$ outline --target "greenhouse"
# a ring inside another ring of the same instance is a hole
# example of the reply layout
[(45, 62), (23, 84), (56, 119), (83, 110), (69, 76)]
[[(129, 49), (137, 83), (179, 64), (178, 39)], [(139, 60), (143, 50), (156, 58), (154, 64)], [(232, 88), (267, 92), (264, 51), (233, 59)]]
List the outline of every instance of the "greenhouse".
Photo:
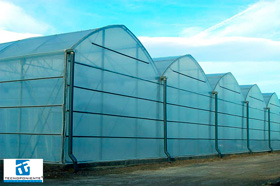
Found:
[(190, 55), (184, 55), (186, 56), (158, 58), (154, 59), (156, 67), (157, 67), (160, 73), (163, 86), (162, 90), (167, 92), (160, 95), (166, 96), (166, 110), (164, 114), (166, 117), (165, 125), (167, 125), (167, 152), (172, 157), (189, 156), (211, 154), (216, 153), (214, 146), (214, 127), (210, 122), (211, 113), (210, 111), (211, 87), (202, 69), (195, 59)]
[(73, 164), (76, 170), (78, 164), (86, 163), (101, 164), (121, 162), (122, 163), (150, 160), (156, 160), (171, 161), (175, 158), (199, 156), (204, 155), (219, 155), (252, 151), (271, 151), (280, 149), (280, 105), (276, 94), (261, 94), (257, 85), (240, 87), (232, 73), (206, 75), (196, 60), (190, 55), (171, 57), (165, 57), (152, 59), (144, 47), (134, 34), (123, 25), (112, 25), (100, 28), (56, 35), (30, 38), (12, 42), (0, 44), (0, 116), (2, 120), (0, 124), (0, 159), (14, 158), (43, 158), (45, 163), (58, 164)]
[(162, 110), (158, 100), (158, 93), (159, 87), (157, 71), (150, 56), (139, 41), (125, 26), (115, 25), (92, 30), (42, 37), (32, 38), (13, 42), (0, 45), (0, 90), (1, 94), (0, 103), (0, 115), (2, 119), (0, 130), (0, 141), (1, 145), (0, 158), (43, 158), (45, 162), (58, 163), (109, 161), (133, 159), (154, 158), (163, 157), (164, 153), (162, 149)]
[(265, 93), (263, 94), (266, 104), (266, 110), (265, 115), (268, 127), (267, 129), (268, 131), (268, 137), (269, 147), (270, 151), (276, 150), (280, 150), (280, 107), (279, 100), (276, 94), (277, 93)]
[(213, 93), (215, 96), (215, 102), (213, 99), (211, 109), (215, 110), (216, 114), (215, 121), (217, 126), (217, 136), (218, 144), (216, 145), (219, 149), (221, 154), (239, 153), (248, 151), (246, 144), (246, 129), (243, 117), (244, 111), (244, 99), (239, 85), (234, 76), (230, 73), (223, 74), (207, 74), (207, 77), (212, 87)]
[(253, 152), (268, 151), (269, 151), (268, 142), (268, 127), (266, 122), (265, 121), (266, 104), (263, 96), (258, 86), (256, 84), (254, 85), (242, 85), (240, 86), (244, 97), (245, 99), (245, 113), (246, 121), (247, 137), (250, 141), (247, 141), (248, 150)]

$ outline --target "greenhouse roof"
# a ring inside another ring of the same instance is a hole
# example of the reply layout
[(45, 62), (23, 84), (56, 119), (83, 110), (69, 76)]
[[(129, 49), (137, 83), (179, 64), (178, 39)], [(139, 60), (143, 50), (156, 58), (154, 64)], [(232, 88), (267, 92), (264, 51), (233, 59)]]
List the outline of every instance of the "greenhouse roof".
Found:
[(203, 71), (202, 69), (196, 60), (189, 54), (181, 56), (162, 57), (158, 58), (153, 58), (153, 60), (155, 63), (156, 67), (161, 75), (163, 75), (170, 66), (174, 63), (182, 58), (189, 58), (187, 59), (191, 60)]
[(251, 89), (254, 85), (240, 85), (241, 91), (244, 97), (247, 97), (248, 94)]
[(155, 63), (155, 65), (158, 70), (160, 74), (163, 74), (168, 67), (178, 58), (182, 56), (173, 56), (171, 57), (167, 57), (153, 58), (153, 59)]
[(70, 49), (71, 48), (78, 42), (83, 38), (93, 32), (95, 30), (85, 30), (87, 31), (82, 31), (62, 34), (47, 36), (39, 37), (35, 37), (21, 40), (8, 43), (0, 44), (0, 59), (7, 58), (23, 56), (36, 54), (41, 53), (47, 53), (62, 52), (66, 49)]
[(116, 28), (121, 28), (128, 33), (138, 42), (139, 46), (144, 48), (137, 38), (123, 25), (112, 25), (104, 27), (82, 31), (67, 33), (60, 34), (48, 36), (35, 37), (21, 40), (7, 43), (0, 43), (0, 60), (4, 60), (12, 58), (16, 58), (28, 56), (57, 53), (63, 52), (67, 49), (73, 49), (81, 42), (91, 35), (95, 33), (105, 29)]
[(228, 73), (221, 73), (217, 74), (206, 74), (206, 75), (211, 86), (213, 90), (214, 90), (217, 85), (222, 77), (226, 75)]
[(247, 96), (252, 88), (255, 86), (259, 87), (255, 84), (253, 85), (240, 85), (241, 91), (246, 101)]
[[(240, 87), (236, 79), (231, 72), (227, 72), (229, 73), (212, 74), (206, 74), (206, 75), (211, 86), (213, 90), (216, 90), (218, 86), (219, 84), (220, 86), (221, 87), (227, 89), (234, 92), (238, 92), (238, 93), (242, 94), (241, 91)], [(220, 82), (224, 79), (229, 82), (226, 83), (227, 87), (228, 88), (223, 87), (226, 85), (221, 85)], [(232, 88), (229, 88), (230, 87)], [(234, 89), (236, 90), (233, 90)]]
[[(268, 107), (270, 103), (274, 101), (275, 103), (275, 100), (278, 100), (279, 101), (276, 93), (263, 93), (263, 96), (265, 101)], [(279, 102), (276, 104), (279, 105)], [(275, 99), (273, 99), (274, 97)]]

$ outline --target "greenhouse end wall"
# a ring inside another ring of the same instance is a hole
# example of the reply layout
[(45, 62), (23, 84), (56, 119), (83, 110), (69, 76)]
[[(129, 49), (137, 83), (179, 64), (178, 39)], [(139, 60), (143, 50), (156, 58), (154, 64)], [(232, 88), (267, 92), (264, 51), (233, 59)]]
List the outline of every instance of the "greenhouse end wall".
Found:
[(263, 94), (267, 104), (265, 116), (266, 116), (266, 121), (268, 128), (268, 138), (270, 138), (269, 142), (269, 147), (270, 151), (277, 150), (279, 150), (280, 148), (280, 105), (279, 100), (276, 94), (274, 93), (266, 93), (268, 94)]
[[(211, 92), (211, 88), (205, 75), (199, 64), (197, 62), (191, 55), (184, 55), (186, 56), (163, 58), (158, 58), (154, 59), (156, 66), (160, 72), (162, 77), (166, 77), (166, 103), (167, 111), (167, 151), (173, 157), (194, 156), (215, 154), (214, 141), (214, 127), (210, 120), (211, 116), (210, 106)], [(163, 83), (161, 90), (164, 90)], [(163, 97), (163, 93), (160, 93), (161, 97)]]
[[(213, 89), (217, 94), (217, 123), (218, 127), (217, 131), (218, 147), (222, 154), (240, 153), (244, 152), (248, 152), (246, 141), (246, 129), (244, 121), (244, 99), (240, 89), (239, 85), (234, 77), (231, 73), (226, 73), (224, 74), (208, 74), (207, 77)], [(213, 112), (215, 109), (215, 100), (213, 97), (211, 106)], [(214, 121), (214, 114), (213, 119)]]
[[(148, 159), (164, 157), (162, 149), (162, 112), (161, 114), (162, 106), (161, 101), (158, 96), (159, 92), (159, 84), (156, 78), (158, 76), (152, 60), (140, 42), (127, 30), (123, 27), (111, 27), (106, 29), (102, 29), (95, 32), (79, 44), (75, 49), (75, 65), (74, 82), (73, 135), (73, 153), (80, 163), (88, 162), (112, 161), (134, 159)], [(72, 162), (67, 156), (66, 163)]]
[[(256, 85), (243, 85), (242, 84), (241, 89), (245, 98), (245, 101), (247, 101), (246, 108), (245, 115), (246, 119), (248, 117), (249, 119), (248, 121), (246, 120), (246, 125), (249, 125), (249, 128), (248, 137), (250, 141), (248, 143), (248, 148), (253, 152), (269, 151), (268, 132), (268, 125), (266, 121), (267, 117), (265, 116), (266, 110), (266, 104), (264, 100), (263, 96), (258, 86)], [(248, 115), (247, 114), (248, 111)]]

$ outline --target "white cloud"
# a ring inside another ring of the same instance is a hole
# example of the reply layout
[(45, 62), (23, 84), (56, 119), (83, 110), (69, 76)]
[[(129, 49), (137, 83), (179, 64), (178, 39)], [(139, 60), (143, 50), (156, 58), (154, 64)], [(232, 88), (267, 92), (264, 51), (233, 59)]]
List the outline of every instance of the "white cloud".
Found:
[[(9, 2), (0, 0), (0, 42), (3, 42), (13, 40), (21, 39), (32, 36), (35, 36), (39, 34), (43, 34), (52, 29), (52, 27), (45, 23), (39, 21), (34, 18), (27, 13), (20, 7), (13, 4)], [(31, 34), (34, 33), (36, 34)]]
[(204, 30), (200, 27), (189, 27), (182, 30), (184, 31), (181, 31), (180, 36), (185, 37), (191, 37), (196, 35), (202, 32)]
[(229, 72), (233, 72), (240, 84), (257, 84), (261, 87), (263, 92), (276, 92), (280, 95), (279, 81), (280, 57), (280, 24), (279, 20), (280, 14), (280, 0), (273, 0), (271, 1), (261, 1), (249, 7), (244, 11), (205, 30), (193, 36), (191, 35), (199, 29), (187, 28), (181, 32), (183, 36), (186, 31), (185, 37), (138, 37), (153, 57), (170, 56), (189, 54), (193, 55), (204, 68), (206, 73)]
[(191, 38), (169, 37), (139, 37), (150, 53), (154, 57), (181, 55), (188, 53), (193, 55), (198, 61), (240, 61), (258, 61), (279, 60), (280, 62), (280, 57), (279, 53), (280, 49), (280, 41), (275, 41), (267, 39), (257, 38), (235, 37), (218, 37), (206, 39), (207, 38)]
[(213, 26), (205, 31), (200, 34), (202, 34), (209, 37), (214, 36), (227, 36), (227, 37), (231, 36), (252, 37), (258, 37), (271, 39), (276, 40), (280, 40), (280, 24), (279, 20), (280, 14), (279, 7), (280, 9), (280, 0), (273, 0), (271, 1), (261, 1), (251, 6), (244, 11), (218, 24)]
[(31, 37), (40, 36), (39, 34), (24, 33), (20, 33), (14, 32), (3, 30), (0, 29), (0, 43), (8, 42), (13, 41), (19, 40)]
[[(276, 0), (272, 1), (261, 1), (251, 6), (244, 11), (195, 35), (194, 33), (198, 32), (200, 28), (192, 27), (184, 29), (181, 33), (184, 37), (139, 37), (153, 57), (156, 57), (168, 54), (169, 55), (181, 55), (187, 53), (191, 53), (200, 61), (210, 60), (215, 61), (254, 61), (279, 60), (280, 58), (279, 52), (280, 42), (280, 24), (279, 20), (280, 14), (280, 0)], [(187, 36), (193, 36), (191, 37), (186, 37)]]

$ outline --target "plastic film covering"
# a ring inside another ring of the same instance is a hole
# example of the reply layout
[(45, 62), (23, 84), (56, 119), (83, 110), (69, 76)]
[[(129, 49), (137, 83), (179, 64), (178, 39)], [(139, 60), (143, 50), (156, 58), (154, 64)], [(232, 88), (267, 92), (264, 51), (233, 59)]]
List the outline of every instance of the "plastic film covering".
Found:
[[(271, 148), (274, 150), (279, 150), (280, 148), (280, 106), (278, 97), (276, 93), (264, 93), (263, 95), (267, 105), (267, 108), (270, 108), (270, 126), (271, 144)], [(268, 111), (266, 108), (266, 123), (268, 123)]]
[(214, 146), (214, 126), (210, 123), (211, 111), (210, 113), (211, 88), (205, 75), (199, 64), (197, 62), (191, 55), (184, 55), (186, 56), (176, 57), (158, 58), (154, 59), (156, 66), (161, 74), (161, 76), (167, 77), (167, 129), (168, 133), (167, 137), (168, 141), (168, 151), (172, 157), (204, 155), (216, 153)]
[(63, 113), (61, 105), (63, 104), (63, 89), (64, 55), (47, 55), (43, 56), (19, 58), (5, 61), (5, 60), (0, 61), (0, 115), (1, 119), (0, 136), (0, 142), (1, 146), (0, 155), (0, 159), (9, 158), (42, 158), (48, 162), (61, 162), (62, 120)]
[[(263, 96), (258, 86), (256, 85), (240, 85), (245, 101), (249, 101), (249, 130), (250, 148), (253, 152), (268, 151), (269, 151), (268, 142), (268, 126), (266, 120), (266, 114), (265, 116), (266, 110), (266, 104)], [(246, 109), (244, 115), (246, 118)]]
[[(98, 29), (84, 39), (74, 47), (75, 53), (75, 66), (73, 128), (73, 152), (79, 162), (93, 162), (135, 159), (158, 158), (163, 157), (163, 145), (162, 112), (161, 114), (162, 106), (158, 97), (159, 84), (157, 80), (158, 74), (151, 58), (137, 38), (124, 26), (119, 25)], [(67, 156), (65, 161), (71, 163), (71, 161)]]
[[(246, 132), (246, 124), (243, 116), (245, 107), (244, 103), (244, 99), (239, 85), (234, 77), (231, 73), (227, 73), (223, 74), (212, 74), (206, 75), (214, 91), (218, 92), (218, 138), (219, 148), (222, 154), (238, 153), (247, 151)], [(214, 97), (212, 100), (212, 109), (214, 112)]]
[(2, 60), (12, 58), (17, 58), (25, 56), (38, 55), (43, 54), (47, 54), (59, 52), (64, 52), (65, 49), (69, 49), (74, 45), (81, 39), (90, 33), (95, 30), (85, 30), (87, 31), (82, 31), (62, 34), (40, 37), (35, 37), (17, 41), (13, 42), (0, 44), (0, 60)]

